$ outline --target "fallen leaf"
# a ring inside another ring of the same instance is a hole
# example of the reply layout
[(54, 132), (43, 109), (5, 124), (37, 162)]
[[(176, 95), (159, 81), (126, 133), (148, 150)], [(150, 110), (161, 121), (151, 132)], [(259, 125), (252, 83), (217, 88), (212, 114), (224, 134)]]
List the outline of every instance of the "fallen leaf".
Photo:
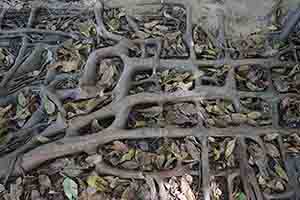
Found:
[(268, 154), (272, 157), (280, 157), (280, 153), (277, 147), (274, 145), (270, 143), (266, 143), (265, 146)]
[(7, 105), (9, 106), (3, 107), (5, 108), (0, 107), (0, 118), (3, 118), (6, 113), (12, 108), (12, 104)]
[(47, 97), (45, 97), (44, 100), (44, 107), (46, 111), (49, 115), (53, 114), (55, 112), (56, 108), (55, 104)]
[(277, 134), (279, 133), (275, 133), (273, 134), (269, 134), (265, 135), (263, 139), (268, 142), (269, 142), (276, 139), (279, 135)]
[(260, 112), (254, 111), (247, 114), (248, 119), (249, 118), (255, 120), (261, 117), (262, 115)]
[[(29, 110), (27, 107), (23, 108), (22, 106), (18, 104), (17, 107), (16, 115), (16, 119), (21, 120), (25, 120), (28, 116), (32, 115), (31, 114)], [(25, 121), (24, 122), (25, 124)]]
[(42, 195), (45, 194), (46, 191), (51, 188), (52, 185), (51, 182), (50, 178), (46, 175), (39, 175), (38, 180), (39, 180), (40, 188), (40, 192)]
[(134, 128), (138, 128), (145, 127), (147, 125), (145, 121), (135, 121)]
[(182, 176), (180, 182), (180, 189), (182, 193), (183, 193), (187, 200), (196, 200), (195, 194), (193, 192), (189, 184), (185, 178), (186, 177)]
[(66, 61), (60, 61), (54, 64), (53, 67), (56, 68), (60, 66), (62, 66), (62, 71), (65, 72), (70, 72), (75, 70), (79, 70), (78, 69), (80, 65), (80, 60), (78, 59), (74, 60)]
[(106, 191), (107, 190), (108, 182), (104, 179), (101, 177), (94, 175), (87, 177), (87, 182), (89, 186), (97, 189), (97, 191), (102, 192)]
[(129, 160), (131, 161), (126, 161), (121, 164), (122, 168), (129, 169), (135, 169), (139, 168), (140, 164), (138, 163), (134, 160)]
[(46, 175), (39, 175), (38, 177), (39, 183), (40, 185), (46, 187), (46, 188), (50, 188), (52, 186), (50, 178)]
[(221, 155), (221, 151), (215, 147), (216, 148), (213, 148), (214, 161), (215, 161), (219, 160)]
[(43, 144), (46, 143), (50, 142), (51, 140), (48, 138), (44, 136), (40, 135), (36, 136), (37, 141)]
[(64, 192), (68, 199), (71, 200), (78, 199), (78, 187), (77, 183), (73, 180), (67, 177), (66, 177), (63, 182), (63, 186)]
[(241, 192), (237, 193), (237, 194), (235, 198), (235, 200), (247, 200), (247, 196), (244, 194), (246, 193)]
[(80, 33), (87, 37), (90, 37), (91, 35), (90, 33), (92, 29), (94, 26), (94, 24), (90, 22), (83, 22), (85, 23), (80, 23), (79, 26)]
[(236, 143), (236, 139), (232, 139), (234, 140), (229, 141), (226, 146), (225, 154), (225, 158), (228, 159), (233, 152), (235, 148)]
[(24, 108), (27, 104), (28, 103), (26, 98), (22, 92), (21, 91), (18, 95), (18, 104)]
[(286, 181), (288, 181), (288, 177), (285, 171), (280, 165), (281, 164), (276, 163), (275, 167), (273, 168), (275, 168), (275, 172), (282, 178)]
[(236, 124), (242, 124), (246, 122), (247, 122), (247, 116), (243, 114), (238, 113), (234, 113), (230, 116), (232, 117), (232, 122)]
[(200, 155), (201, 152), (200, 151), (195, 145), (194, 143), (188, 140), (185, 141), (187, 150), (190, 155), (191, 155), (192, 159), (199, 161), (201, 156)]
[(125, 161), (128, 161), (134, 158), (135, 154), (135, 149), (131, 149), (127, 152), (129, 153), (124, 154), (121, 159), (120, 162), (121, 163)]

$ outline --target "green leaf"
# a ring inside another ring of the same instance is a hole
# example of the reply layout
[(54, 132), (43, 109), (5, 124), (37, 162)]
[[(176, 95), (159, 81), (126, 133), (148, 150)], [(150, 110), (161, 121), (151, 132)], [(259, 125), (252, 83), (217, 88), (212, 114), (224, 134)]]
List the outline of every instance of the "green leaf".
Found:
[(125, 161), (127, 161), (132, 160), (135, 155), (135, 149), (131, 149), (127, 152), (129, 153), (124, 154), (121, 159), (120, 162), (121, 163)]
[(237, 192), (237, 196), (236, 194), (235, 200), (247, 200), (247, 198), (245, 194), (246, 193), (240, 192), (238, 194)]
[(87, 37), (90, 37), (91, 35), (91, 30), (92, 30), (94, 26), (93, 24), (89, 22), (87, 22), (79, 24), (80, 33)]
[(146, 122), (144, 121), (135, 121), (134, 128), (138, 128), (145, 127), (146, 126)]
[(67, 197), (69, 200), (73, 200), (78, 199), (78, 186), (76, 182), (71, 179), (67, 177), (68, 178), (65, 178), (63, 182), (63, 186), (64, 192)]
[(111, 30), (114, 31), (118, 30), (120, 28), (120, 24), (119, 20), (114, 18), (115, 19), (111, 19), (109, 22), (109, 24), (108, 24)]
[(221, 150), (220, 152), (217, 148), (213, 148), (214, 161), (215, 161), (219, 160), (221, 155)]
[(98, 190), (96, 191), (103, 192), (107, 190), (108, 182), (101, 177), (94, 175), (87, 177), (87, 182), (89, 186), (94, 188)]
[(47, 98), (49, 97), (45, 97), (44, 100), (44, 107), (47, 113), (50, 115), (54, 113), (56, 109), (55, 105), (52, 101)]
[(276, 162), (275, 169), (276, 173), (283, 179), (287, 181), (288, 181), (288, 177), (286, 173), (282, 167), (277, 163)]

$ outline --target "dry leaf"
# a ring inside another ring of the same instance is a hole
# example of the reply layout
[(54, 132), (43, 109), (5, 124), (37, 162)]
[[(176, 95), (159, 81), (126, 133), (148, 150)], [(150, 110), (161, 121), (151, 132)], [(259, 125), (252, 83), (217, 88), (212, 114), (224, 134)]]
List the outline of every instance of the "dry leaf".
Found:
[(265, 146), (268, 154), (272, 157), (280, 157), (280, 153), (276, 146), (270, 143), (266, 143)]
[(135, 154), (135, 149), (131, 149), (127, 152), (129, 153), (124, 154), (121, 159), (120, 162), (121, 163), (125, 161), (128, 161), (134, 158)]
[(248, 119), (249, 118), (255, 120), (261, 117), (262, 115), (260, 112), (254, 111), (247, 114)]
[(282, 178), (286, 181), (288, 181), (288, 177), (286, 173), (282, 167), (281, 168), (280, 164), (276, 163), (275, 167), (273, 168), (275, 168), (275, 172)]
[(120, 141), (114, 141), (112, 146), (111, 149), (117, 151), (124, 152), (128, 152), (129, 149), (127, 145), (124, 143)]
[(232, 139), (234, 140), (229, 141), (226, 146), (225, 154), (225, 158), (228, 159), (229, 157), (234, 151), (236, 144), (236, 139)]
[(106, 191), (107, 190), (108, 182), (104, 179), (101, 177), (94, 175), (87, 177), (87, 182), (89, 186), (97, 189), (97, 191), (102, 192)]
[(191, 156), (193, 160), (195, 160), (199, 161), (201, 158), (200, 154), (201, 154), (200, 150), (196, 147), (194, 143), (188, 140), (186, 140), (185, 143), (186, 143), (186, 147), (188, 152)]

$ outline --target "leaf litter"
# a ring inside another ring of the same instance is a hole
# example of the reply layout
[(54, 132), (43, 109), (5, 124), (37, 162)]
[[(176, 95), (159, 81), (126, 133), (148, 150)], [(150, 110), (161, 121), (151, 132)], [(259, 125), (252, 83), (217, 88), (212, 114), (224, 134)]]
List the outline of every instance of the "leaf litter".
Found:
[[(109, 199), (154, 199), (161, 198), (186, 200), (203, 199), (200, 170), (201, 170), (202, 155), (207, 147), (202, 147), (202, 138), (189, 136), (182, 138), (160, 138), (135, 140), (119, 139), (101, 146), (93, 156), (82, 154), (54, 160), (23, 176), (13, 180), (8, 188), (0, 185), (0, 198), (9, 199)], [(29, 77), (38, 78), (42, 75), (50, 84), (54, 80), (49, 71), (72, 78), (56, 82), (55, 89), (72, 90), (72, 92), (61, 94), (62, 105), (51, 95), (51, 91), (40, 96), (35, 90), (25, 89), (19, 92), (15, 102), (0, 107), (0, 143), (1, 155), (8, 153), (26, 143), (39, 129), (29, 133), (23, 138), (14, 132), (36, 125), (36, 121), (45, 123), (45, 128), (57, 119), (66, 110), (66, 120), (71, 120), (79, 116), (88, 114), (110, 103), (114, 98), (109, 94), (116, 86), (122, 72), (122, 61), (115, 57), (101, 60), (97, 65), (97, 92), (86, 90), (86, 94), (78, 93), (79, 80), (78, 76), (84, 69), (89, 54), (95, 49), (113, 44), (97, 35), (96, 21), (89, 12), (84, 13), (64, 12), (58, 8), (41, 10), (40, 16), (32, 28), (73, 33), (83, 38), (61, 41), (48, 37), (50, 43), (54, 41), (60, 45), (56, 48), (48, 49), (42, 57), (50, 62), (46, 65), (47, 77), (42, 68), (13, 80), (22, 83)], [(183, 130), (187, 128), (212, 127), (223, 128), (247, 125), (258, 127), (271, 125), (270, 105), (262, 99), (248, 97), (240, 99), (241, 109), (238, 113), (233, 102), (223, 99), (202, 99), (198, 103), (186, 101), (178, 103), (166, 102), (161, 105), (144, 105), (134, 106), (128, 114), (127, 129), (177, 127)], [(166, 59), (189, 57), (188, 47), (184, 41), (187, 12), (183, 7), (165, 5), (153, 10), (159, 11), (155, 15), (133, 14), (131, 9), (104, 9), (104, 22), (108, 30), (132, 40), (137, 39), (143, 40), (157, 38), (162, 39), (162, 49), (159, 57)], [(133, 84), (128, 94), (148, 92), (174, 94), (179, 94), (194, 90), (196, 82), (200, 81), (202, 85), (216, 86), (220, 87), (226, 85), (226, 77), (233, 66), (221, 64), (215, 67), (199, 66), (199, 72), (193, 72), (182, 70), (164, 70), (140, 72), (134, 75), (132, 79)], [(263, 192), (269, 194), (283, 193), (288, 187), (290, 178), (285, 166), (277, 132), (261, 136), (262, 146), (254, 141), (247, 141), (247, 162), (255, 173), (255, 177)], [(279, 93), (299, 92), (298, 76), (299, 66), (290, 67), (280, 66), (271, 69), (272, 81), (268, 79), (267, 71), (262, 66), (249, 64), (236, 67), (235, 74), (238, 90), (255, 92), (264, 91), (272, 84)], [(212, 136), (207, 138), (209, 167), (212, 172), (223, 172), (227, 170), (234, 170), (240, 167), (239, 152), (241, 144), (238, 137), (228, 136)], [(287, 47), (285, 43), (275, 42), (269, 50), (264, 43), (264, 33), (259, 31), (247, 38), (231, 41), (227, 44), (232, 52), (232, 59), (265, 57)], [(195, 25), (193, 31), (194, 50), (198, 59), (205, 60), (217, 60), (223, 56), (224, 49), (219, 49), (213, 39), (214, 37)], [(232, 199), (242, 200), (247, 199), (240, 177), (234, 178), (232, 194), (227, 192), (227, 182), (223, 176), (212, 176), (209, 183), (211, 199), (225, 199), (232, 195)], [(298, 98), (288, 97), (280, 101), (279, 108), (283, 126), (295, 128), (299, 127)], [(106, 162), (110, 167), (131, 172), (141, 172), (146, 175), (144, 180), (97, 173), (94, 166), (101, 162)], [(16, 55), (15, 49), (0, 47), (0, 59), (1, 73), (6, 71), (13, 65)], [(287, 153), (298, 154), (300, 146), (299, 136), (296, 133), (283, 137), (283, 147)], [(179, 166), (191, 171), (194, 175), (187, 174), (165, 178), (146, 176), (149, 173), (169, 172)], [(102, 131), (108, 128), (102, 119), (94, 119), (89, 125), (80, 130), (83, 135)], [(40, 135), (37, 139), (40, 144), (48, 143), (55, 138)], [(141, 47), (132, 50), (130, 57), (141, 57)], [(295, 60), (289, 52), (279, 58), (284, 61)], [(157, 50), (146, 47), (147, 56), (153, 57)], [(42, 35), (32, 35), (32, 40), (46, 39)], [(278, 25), (273, 25), (268, 28), (274, 33), (279, 29)], [(11, 20), (12, 26), (17, 23)], [(42, 115), (35, 117), (41, 111)]]

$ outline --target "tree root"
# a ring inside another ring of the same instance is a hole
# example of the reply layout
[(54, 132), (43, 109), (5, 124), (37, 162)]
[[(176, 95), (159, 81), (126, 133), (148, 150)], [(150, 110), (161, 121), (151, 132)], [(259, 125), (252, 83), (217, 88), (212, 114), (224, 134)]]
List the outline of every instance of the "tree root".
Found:
[[(162, 128), (146, 128), (130, 130), (114, 129), (107, 129), (101, 132), (85, 136), (67, 137), (48, 144), (45, 144), (26, 153), (21, 157), (19, 163), (22, 169), (29, 171), (47, 161), (57, 158), (83, 152), (88, 152), (92, 148), (97, 148), (100, 146), (115, 140), (130, 139), (158, 138), (162, 137), (175, 138), (190, 136), (200, 137), (207, 136), (242, 135), (248, 135), (249, 131), (254, 134), (260, 135), (272, 133), (276, 131), (285, 134), (292, 133), (292, 130), (280, 129), (274, 129), (270, 127), (266, 128), (242, 127), (235, 127), (233, 128), (207, 129), (202, 128), (198, 129)], [(12, 154), (8, 154), (8, 155), (0, 159), (0, 177), (6, 176), (7, 171), (7, 164)], [(17, 169), (12, 173), (15, 175), (21, 174)], [(61, 131), (64, 129), (58, 129)]]

